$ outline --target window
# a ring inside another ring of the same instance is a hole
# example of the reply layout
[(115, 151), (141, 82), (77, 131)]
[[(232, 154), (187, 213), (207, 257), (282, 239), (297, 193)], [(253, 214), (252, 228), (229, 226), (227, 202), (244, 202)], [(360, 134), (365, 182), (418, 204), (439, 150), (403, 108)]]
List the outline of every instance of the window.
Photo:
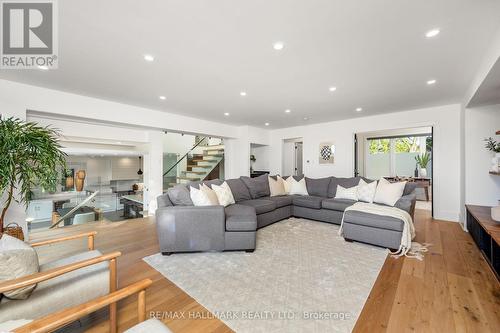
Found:
[(426, 151), (431, 151), (432, 141), (431, 137), (425, 136), (409, 136), (405, 137), (385, 138), (377, 138), (367, 139), (367, 152), (365, 161), (366, 165), (366, 177), (374, 179), (386, 176), (413, 176), (416, 165), (415, 157)]

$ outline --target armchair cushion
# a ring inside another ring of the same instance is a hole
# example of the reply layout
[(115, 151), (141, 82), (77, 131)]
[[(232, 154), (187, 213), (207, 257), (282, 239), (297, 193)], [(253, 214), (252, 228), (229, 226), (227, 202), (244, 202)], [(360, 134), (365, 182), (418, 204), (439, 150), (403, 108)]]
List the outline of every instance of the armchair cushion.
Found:
[(171, 332), (162, 322), (157, 319), (149, 319), (147, 320), (142, 322), (132, 327), (124, 332), (125, 333), (169, 333)]
[[(10, 320), (22, 319), (28, 317), (31, 319), (36, 319), (57, 311), (80, 304), (109, 293), (109, 271), (107, 261), (97, 264), (82, 268), (39, 283), (31, 295), (28, 300), (9, 300), (5, 298), (0, 301), (0, 323)], [(95, 250), (77, 254), (72, 256), (57, 260), (40, 266), (40, 271), (46, 271), (50, 269), (93, 258), (102, 255), (99, 251)]]
[[(11, 280), (36, 273), (39, 271), (39, 265), (37, 253), (30, 245), (18, 239), (5, 234), (0, 239), (0, 281)], [(3, 295), (11, 299), (15, 299), (19, 300), (28, 298), (36, 286), (36, 284), (26, 287), (6, 292)], [(3, 296), (0, 293), (0, 299)]]

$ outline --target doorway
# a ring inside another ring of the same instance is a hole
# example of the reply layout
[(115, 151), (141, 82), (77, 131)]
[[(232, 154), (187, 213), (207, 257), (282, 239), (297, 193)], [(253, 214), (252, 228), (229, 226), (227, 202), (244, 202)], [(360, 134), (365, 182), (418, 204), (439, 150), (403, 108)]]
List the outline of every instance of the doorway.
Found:
[(419, 127), (414, 128), (386, 130), (360, 133), (355, 133), (355, 174), (371, 179), (385, 178), (392, 182), (399, 181), (415, 182), (417, 186), (416, 190), (417, 200), (416, 208), (429, 211), (432, 215), (433, 207), (433, 170), (432, 166), (433, 138), (433, 127)]
[(302, 138), (295, 138), (291, 139), (287, 139), (283, 140), (282, 168), (284, 176), (292, 175), (299, 176), (303, 176), (303, 145)]

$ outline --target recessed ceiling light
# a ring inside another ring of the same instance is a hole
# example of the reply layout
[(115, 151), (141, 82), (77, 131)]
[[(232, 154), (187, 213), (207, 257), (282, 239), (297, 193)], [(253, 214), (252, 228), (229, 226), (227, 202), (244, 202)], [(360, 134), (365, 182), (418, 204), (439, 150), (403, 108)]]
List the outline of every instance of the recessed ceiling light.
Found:
[(428, 38), (432, 38), (436, 36), (440, 33), (440, 30), (438, 29), (433, 29), (431, 30), (430, 30), (424, 35)]
[(308, 117), (304, 117), (304, 118), (302, 119), (306, 121), (310, 119)]
[(115, 142), (118, 144), (122, 144), (122, 142), (120, 141)]
[(37, 67), (39, 68), (37, 69), (44, 70), (48, 70), (49, 69), (48, 66), (42, 65)]
[(434, 85), (437, 81), (434, 79), (429, 80), (427, 81), (427, 85)]
[(329, 91), (332, 92), (336, 91), (338, 89), (336, 87), (332, 86), (333, 87), (329, 87)]
[(159, 99), (162, 100), (166, 100), (166, 96), (159, 96)]
[(268, 126), (271, 124), (267, 122), (263, 125)]
[(144, 55), (144, 60), (145, 60), (149, 62), (155, 61), (154, 60), (154, 56), (150, 55), (151, 54), (148, 54)]
[(284, 43), (280, 41), (277, 41), (279, 42), (275, 42), (273, 45), (273, 47), (275, 50), (279, 50), (278, 51), (283, 49), (284, 47)]
[(231, 114), (227, 112), (226, 113), (225, 111), (224, 116), (229, 116)]
[(364, 110), (360, 107), (359, 107), (355, 109), (356, 112), (360, 112)]
[(285, 113), (289, 113), (292, 111), (289, 109), (287, 109), (286, 108)]
[(245, 91), (241, 91), (240, 94), (240, 96), (247, 96), (247, 93)]

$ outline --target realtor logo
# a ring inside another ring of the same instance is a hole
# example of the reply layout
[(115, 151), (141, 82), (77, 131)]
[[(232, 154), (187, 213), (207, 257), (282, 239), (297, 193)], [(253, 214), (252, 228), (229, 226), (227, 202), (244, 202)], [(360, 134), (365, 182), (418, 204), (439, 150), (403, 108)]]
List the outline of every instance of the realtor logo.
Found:
[(0, 68), (5, 69), (28, 69), (37, 68), (50, 69), (57, 68), (57, 47), (58, 43), (57, 36), (57, 21), (56, 0), (38, 0), (24, 1), (0, 0), (1, 34), (1, 55)]

